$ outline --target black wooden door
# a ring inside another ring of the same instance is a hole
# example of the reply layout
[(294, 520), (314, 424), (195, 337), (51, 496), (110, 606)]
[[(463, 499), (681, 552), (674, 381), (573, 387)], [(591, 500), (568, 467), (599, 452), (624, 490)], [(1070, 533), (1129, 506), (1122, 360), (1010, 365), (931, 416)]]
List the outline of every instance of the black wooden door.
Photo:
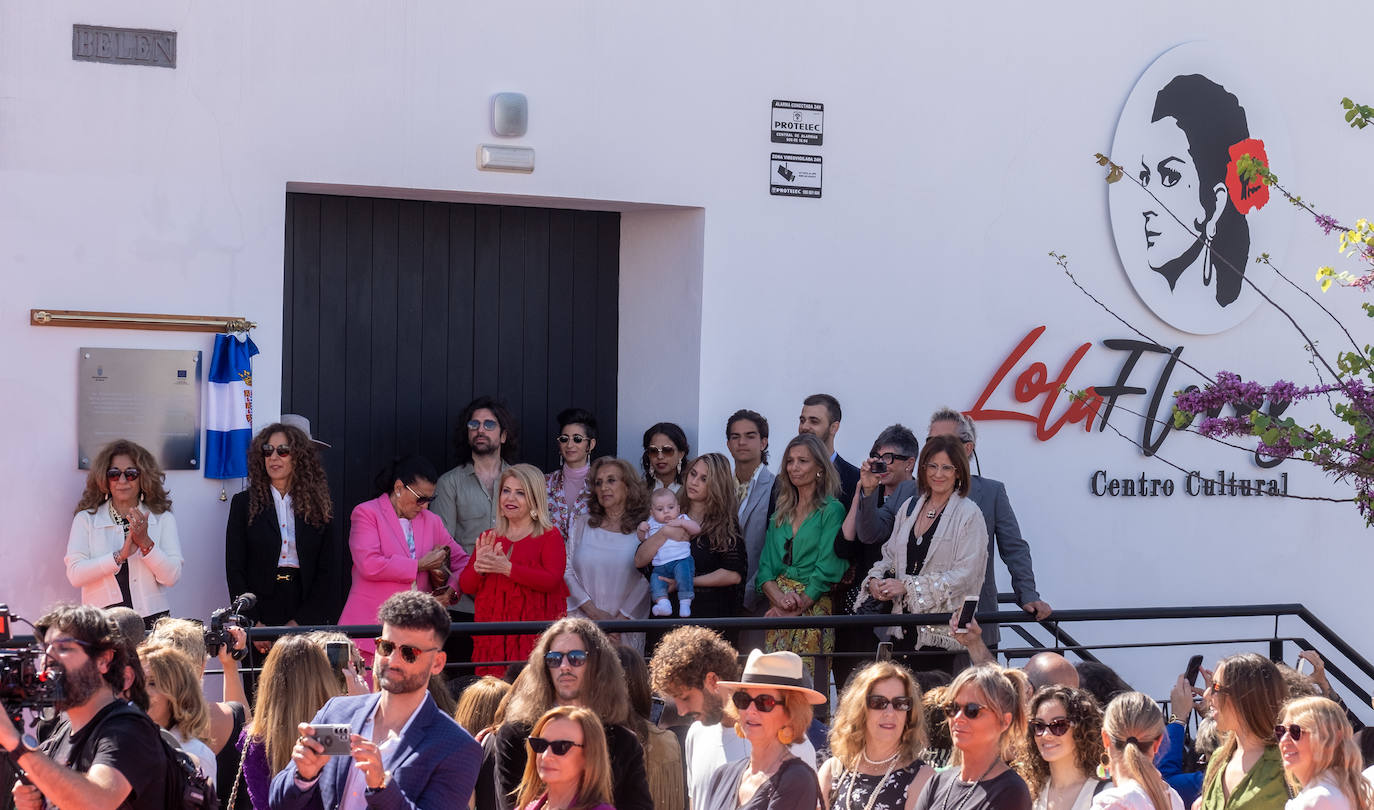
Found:
[(596, 455), (615, 454), (617, 374), (619, 213), (593, 212), (288, 193), (286, 209), (282, 411), (309, 417), (315, 437), (334, 445), (323, 453), (335, 503), (335, 539), (345, 547), (339, 609), (348, 585), (347, 518), (354, 506), (377, 495), (373, 478), (395, 456), (419, 453), (429, 458), (441, 473), (455, 465), (454, 430), (462, 408), (478, 394), (504, 399), (520, 422), (520, 459), (550, 471), (557, 465), (555, 414), (569, 406), (588, 408), (598, 417), (600, 437)]

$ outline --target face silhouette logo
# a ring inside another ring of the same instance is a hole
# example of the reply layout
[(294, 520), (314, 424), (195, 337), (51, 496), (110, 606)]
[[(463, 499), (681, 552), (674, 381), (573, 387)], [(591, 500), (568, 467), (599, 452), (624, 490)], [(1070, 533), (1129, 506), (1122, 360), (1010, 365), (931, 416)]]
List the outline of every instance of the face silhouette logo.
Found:
[(1124, 179), (1109, 187), (1109, 205), (1117, 251), (1130, 282), (1142, 301), (1162, 320), (1181, 331), (1210, 335), (1234, 327), (1254, 312), (1263, 299), (1250, 285), (1267, 291), (1275, 275), (1268, 267), (1254, 264), (1254, 257), (1266, 252), (1280, 269), (1292, 222), (1270, 200), (1270, 190), (1257, 180), (1241, 182), (1237, 163), (1247, 154), (1280, 171), (1287, 165), (1287, 136), (1273, 111), (1258, 109), (1271, 95), (1252, 89), (1243, 70), (1244, 61), (1230, 61), (1213, 43), (1190, 43), (1165, 52), (1140, 78), (1127, 101), (1116, 131), (1111, 158), (1140, 184)]

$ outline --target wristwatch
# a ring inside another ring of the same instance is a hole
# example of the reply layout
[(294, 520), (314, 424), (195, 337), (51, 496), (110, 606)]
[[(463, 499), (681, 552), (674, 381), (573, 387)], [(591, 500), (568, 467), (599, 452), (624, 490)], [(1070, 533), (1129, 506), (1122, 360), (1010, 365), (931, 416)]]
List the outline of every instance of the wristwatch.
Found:
[(6, 749), (11, 759), (17, 761), (24, 753), (37, 752), (39, 749), (39, 741), (31, 734), (27, 734), (20, 735), (17, 745), (12, 749)]

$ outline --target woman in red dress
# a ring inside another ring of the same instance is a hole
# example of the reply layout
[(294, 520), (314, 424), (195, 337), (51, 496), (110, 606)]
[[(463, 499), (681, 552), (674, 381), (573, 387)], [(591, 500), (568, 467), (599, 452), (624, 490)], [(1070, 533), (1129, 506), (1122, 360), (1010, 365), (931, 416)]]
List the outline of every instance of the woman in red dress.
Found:
[[(553, 525), (548, 512), (543, 472), (528, 464), (518, 464), (503, 471), (498, 483), (499, 498), (496, 528), (478, 536), (473, 553), (459, 579), (462, 592), (474, 594), (476, 621), (552, 621), (565, 615), (568, 592), (565, 582), (566, 549), (563, 537)], [(539, 634), (503, 636), (474, 636), (473, 662), (503, 662), (499, 665), (477, 668), (476, 675), (504, 675), (507, 662), (527, 659)]]

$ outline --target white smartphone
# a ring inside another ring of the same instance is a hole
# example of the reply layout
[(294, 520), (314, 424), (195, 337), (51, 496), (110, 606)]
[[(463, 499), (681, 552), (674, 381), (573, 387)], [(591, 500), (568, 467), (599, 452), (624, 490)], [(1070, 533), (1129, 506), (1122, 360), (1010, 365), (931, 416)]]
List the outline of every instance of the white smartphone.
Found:
[(973, 618), (979, 599), (979, 595), (972, 595), (966, 597), (959, 613), (958, 618), (954, 632), (959, 633), (966, 633), (968, 624)]

